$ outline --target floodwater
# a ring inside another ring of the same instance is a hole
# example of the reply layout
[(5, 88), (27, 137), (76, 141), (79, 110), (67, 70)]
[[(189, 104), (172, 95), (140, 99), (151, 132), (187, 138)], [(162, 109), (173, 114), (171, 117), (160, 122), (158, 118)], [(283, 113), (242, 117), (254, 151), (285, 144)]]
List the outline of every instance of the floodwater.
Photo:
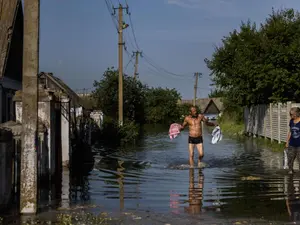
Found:
[[(201, 221), (203, 225), (206, 220), (211, 222), (218, 221), (253, 221), (252, 224), (261, 224), (265, 221), (272, 221), (273, 223), (286, 224), (300, 220), (299, 184), (300, 180), (298, 174), (291, 176), (282, 170), (282, 154), (273, 152), (267, 149), (258, 148), (252, 139), (241, 142), (224, 137), (222, 141), (214, 145), (210, 144), (210, 132), (204, 128), (204, 146), (205, 156), (203, 160), (207, 166), (202, 169), (188, 169), (188, 162), (187, 139), (189, 134), (185, 131), (174, 140), (170, 140), (166, 129), (158, 132), (156, 128), (146, 133), (144, 139), (132, 147), (121, 149), (106, 148), (98, 146), (93, 149), (94, 162), (79, 164), (75, 169), (77, 175), (72, 177), (65, 171), (63, 177), (62, 201), (59, 208), (64, 208), (84, 206), (98, 206), (90, 211), (95, 212), (99, 211), (114, 212), (134, 212), (154, 220), (161, 216), (161, 222), (146, 224), (167, 224), (169, 220), (173, 219), (172, 224), (189, 224), (185, 221)], [(195, 150), (195, 161), (198, 155)]]

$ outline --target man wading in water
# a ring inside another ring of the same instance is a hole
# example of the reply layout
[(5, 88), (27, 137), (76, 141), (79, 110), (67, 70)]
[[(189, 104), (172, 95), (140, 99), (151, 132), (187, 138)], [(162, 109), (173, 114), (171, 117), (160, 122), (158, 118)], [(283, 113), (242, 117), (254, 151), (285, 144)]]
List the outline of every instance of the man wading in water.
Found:
[(185, 117), (182, 127), (182, 131), (184, 129), (187, 124), (189, 127), (189, 136), (188, 140), (189, 146), (189, 159), (190, 167), (194, 167), (194, 148), (196, 145), (199, 154), (198, 163), (198, 167), (202, 166), (201, 165), (201, 159), (204, 157), (203, 148), (202, 125), (201, 122), (205, 122), (207, 126), (217, 126), (213, 123), (209, 122), (207, 118), (203, 115), (202, 114), (198, 114), (197, 111), (196, 107), (192, 106), (190, 109), (190, 115)]

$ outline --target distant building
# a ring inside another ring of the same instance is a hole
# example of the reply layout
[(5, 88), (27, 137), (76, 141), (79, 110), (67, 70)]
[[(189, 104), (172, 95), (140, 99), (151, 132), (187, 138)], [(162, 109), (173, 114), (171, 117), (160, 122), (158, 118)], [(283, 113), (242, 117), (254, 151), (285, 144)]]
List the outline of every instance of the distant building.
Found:
[(80, 97), (88, 97), (92, 95), (91, 93), (78, 93), (76, 94)]
[[(207, 114), (218, 114), (223, 111), (224, 108), (221, 98), (201, 98), (196, 100), (196, 104), (200, 109), (202, 113)], [(179, 101), (179, 104), (193, 104), (193, 100), (189, 99), (185, 100), (183, 100)]]
[(23, 49), (23, 16), (22, 5), (21, 0), (0, 0), (1, 9), (0, 32), (0, 123), (6, 122), (15, 118), (15, 113), (13, 101), (13, 97), (16, 91), (22, 89), (22, 71)]

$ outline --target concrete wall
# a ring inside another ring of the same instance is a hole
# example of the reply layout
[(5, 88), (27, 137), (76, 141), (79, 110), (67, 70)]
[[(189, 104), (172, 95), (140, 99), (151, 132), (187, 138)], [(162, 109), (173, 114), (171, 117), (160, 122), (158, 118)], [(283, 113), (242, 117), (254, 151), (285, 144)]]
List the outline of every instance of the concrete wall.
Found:
[(74, 116), (78, 117), (83, 115), (83, 111), (84, 111), (83, 107), (76, 107), (78, 108), (73, 109), (75, 108), (71, 108), (70, 111), (72, 116)]
[[(61, 128), (60, 119), (60, 103), (58, 108), (56, 102), (48, 100), (50, 101), (40, 102), (38, 104), (38, 111), (39, 121), (45, 125), (48, 134), (44, 141), (47, 142), (48, 154), (49, 158), (50, 174), (54, 175), (59, 167), (60, 161), (59, 157), (61, 149), (61, 137), (60, 126)], [(16, 121), (22, 123), (22, 102), (18, 101), (20, 102), (15, 102), (16, 114)]]
[(70, 102), (69, 98), (62, 98), (61, 101), (61, 132), (62, 156), (62, 160), (63, 166), (67, 166), (69, 165), (70, 155), (69, 156), (71, 148), (70, 143)]
[(94, 122), (95, 122), (100, 129), (102, 129), (103, 125), (103, 121), (104, 115), (102, 111), (98, 110), (95, 110), (90, 113), (90, 118), (92, 118)]

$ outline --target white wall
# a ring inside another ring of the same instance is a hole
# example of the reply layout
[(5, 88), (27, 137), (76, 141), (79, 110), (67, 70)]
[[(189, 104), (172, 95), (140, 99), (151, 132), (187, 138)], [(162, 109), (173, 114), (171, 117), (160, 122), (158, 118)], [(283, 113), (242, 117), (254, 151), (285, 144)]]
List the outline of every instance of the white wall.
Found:
[(101, 129), (102, 129), (103, 123), (103, 119), (104, 115), (102, 111), (98, 110), (94, 110), (96, 111), (91, 112), (90, 117), (91, 118), (94, 120), (99, 127)]

